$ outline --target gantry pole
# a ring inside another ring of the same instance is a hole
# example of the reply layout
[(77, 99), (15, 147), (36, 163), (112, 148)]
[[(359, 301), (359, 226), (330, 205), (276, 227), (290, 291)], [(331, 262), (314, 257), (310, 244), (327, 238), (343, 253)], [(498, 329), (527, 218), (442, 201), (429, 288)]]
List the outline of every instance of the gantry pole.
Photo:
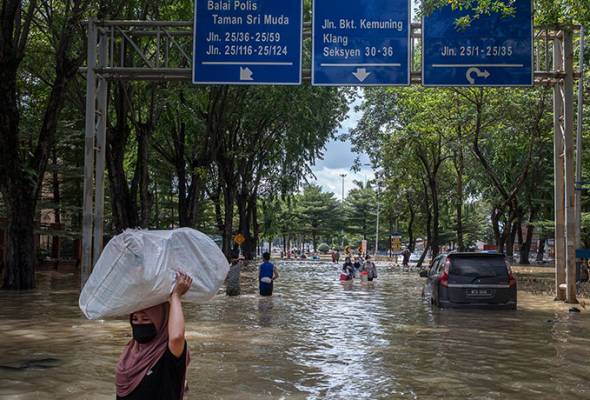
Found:
[(94, 161), (95, 132), (96, 114), (96, 45), (97, 37), (96, 18), (89, 18), (87, 26), (88, 37), (87, 56), (87, 65), (86, 76), (87, 80), (86, 93), (85, 139), (84, 178), (82, 244), (81, 279), (81, 288), (85, 285), (91, 271), (92, 259), (93, 197), (94, 189), (93, 174), (95, 166)]
[[(96, 136), (95, 157), (96, 161), (95, 174), (95, 207), (93, 243), (93, 251), (92, 266), (94, 266), (99, 258), (103, 248), (104, 226), (104, 188), (106, 141), (107, 105), (108, 81), (103, 76), (99, 75), (98, 78), (97, 103), (97, 108), (96, 115), (98, 119), (96, 126)], [(107, 63), (107, 52), (108, 40), (106, 36), (101, 34), (98, 46), (98, 68), (104, 67)]]
[(564, 155), (564, 169), (565, 173), (564, 180), (565, 209), (566, 279), (566, 303), (577, 303), (576, 294), (576, 226), (575, 199), (574, 154), (574, 104), (573, 106), (574, 92), (573, 61), (574, 60), (573, 43), (573, 34), (572, 30), (568, 28), (563, 31), (563, 51), (565, 76), (563, 84), (563, 95), (564, 107), (563, 111)]
[[(564, 161), (563, 157), (564, 149), (564, 141), (562, 125), (563, 107), (563, 99), (561, 87), (561, 81), (554, 82), (553, 93), (554, 140), (554, 195), (555, 247), (554, 261), (555, 267), (555, 276), (556, 300), (565, 300), (565, 294), (561, 287), (565, 282), (565, 212), (564, 208), (565, 204), (564, 191)], [(553, 42), (553, 72), (559, 72), (563, 71), (562, 37), (560, 32), (555, 32), (555, 36)]]

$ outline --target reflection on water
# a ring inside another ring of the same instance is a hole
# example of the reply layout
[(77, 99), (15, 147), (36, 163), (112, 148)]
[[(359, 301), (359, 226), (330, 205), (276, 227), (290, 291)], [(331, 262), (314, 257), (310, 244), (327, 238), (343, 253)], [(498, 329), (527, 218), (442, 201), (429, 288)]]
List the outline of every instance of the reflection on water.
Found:
[[(416, 274), (381, 267), (378, 281), (371, 283), (337, 281), (337, 267), (330, 264), (308, 263), (281, 264), (281, 279), (275, 283), (275, 296), (268, 298), (259, 297), (254, 286), (244, 287), (240, 297), (228, 298), (221, 294), (205, 305), (186, 304), (187, 334), (193, 357), (188, 373), (190, 399), (394, 399), (464, 398), (475, 399), (575, 399), (590, 398), (587, 363), (590, 358), (590, 313), (569, 314), (565, 305), (553, 302), (551, 298), (519, 292), (519, 310), (495, 312), (444, 310), (433, 309), (420, 298), (422, 281)], [(0, 399), (114, 399), (114, 366), (120, 352), (130, 336), (128, 321), (86, 321), (77, 307), (76, 276), (43, 274), (40, 278), (40, 289), (32, 293), (0, 293)]]

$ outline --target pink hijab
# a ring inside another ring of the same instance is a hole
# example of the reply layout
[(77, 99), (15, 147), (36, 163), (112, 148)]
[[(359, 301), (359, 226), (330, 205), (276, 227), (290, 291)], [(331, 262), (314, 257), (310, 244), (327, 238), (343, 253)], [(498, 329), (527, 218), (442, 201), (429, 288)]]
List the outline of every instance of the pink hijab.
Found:
[[(149, 370), (154, 367), (163, 355), (168, 347), (168, 317), (169, 303), (163, 303), (143, 310), (154, 324), (157, 332), (156, 338), (147, 343), (142, 344), (132, 339), (126, 346), (116, 366), (116, 392), (118, 396), (123, 397), (129, 395), (141, 382)], [(189, 352), (187, 348), (186, 357), (186, 364), (187, 368), (190, 360)], [(182, 399), (184, 391), (184, 376), (181, 392), (181, 399)]]

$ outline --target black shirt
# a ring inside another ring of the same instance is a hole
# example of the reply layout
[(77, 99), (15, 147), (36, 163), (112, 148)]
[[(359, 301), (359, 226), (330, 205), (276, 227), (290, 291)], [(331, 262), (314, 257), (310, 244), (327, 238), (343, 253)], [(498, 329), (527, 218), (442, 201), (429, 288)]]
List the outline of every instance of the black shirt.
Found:
[(185, 341), (185, 346), (183, 352), (179, 358), (175, 357), (168, 348), (152, 369), (148, 371), (146, 375), (135, 390), (128, 395), (124, 397), (117, 396), (117, 400), (180, 400), (180, 395), (184, 382), (186, 367), (186, 357), (187, 345)]

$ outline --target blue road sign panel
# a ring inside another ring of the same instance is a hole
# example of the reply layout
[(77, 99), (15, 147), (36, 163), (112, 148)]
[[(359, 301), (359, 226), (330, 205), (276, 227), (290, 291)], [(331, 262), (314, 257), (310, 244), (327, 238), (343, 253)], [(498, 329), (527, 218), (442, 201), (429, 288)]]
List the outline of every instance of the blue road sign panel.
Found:
[(454, 24), (457, 18), (466, 15), (468, 11), (452, 10), (451, 6), (446, 6), (435, 11), (430, 15), (423, 18), (422, 30), (423, 56), (423, 85), (428, 86), (531, 86), (533, 82), (532, 56), (533, 42), (532, 6), (531, 0), (517, 0), (515, 4), (515, 16), (504, 16), (499, 14), (485, 15), (472, 23), (470, 27), (461, 30)]
[(301, 67), (303, 16), (303, 0), (195, 0), (194, 48), (193, 53), (193, 84), (272, 84), (295, 85), (301, 83)]
[(408, 85), (410, 81), (410, 54), (409, 50), (410, 34), (410, 7), (409, 0), (373, 0), (369, 1), (351, 0), (313, 0), (313, 19), (312, 84), (329, 86), (334, 85), (368, 86), (375, 85)]

